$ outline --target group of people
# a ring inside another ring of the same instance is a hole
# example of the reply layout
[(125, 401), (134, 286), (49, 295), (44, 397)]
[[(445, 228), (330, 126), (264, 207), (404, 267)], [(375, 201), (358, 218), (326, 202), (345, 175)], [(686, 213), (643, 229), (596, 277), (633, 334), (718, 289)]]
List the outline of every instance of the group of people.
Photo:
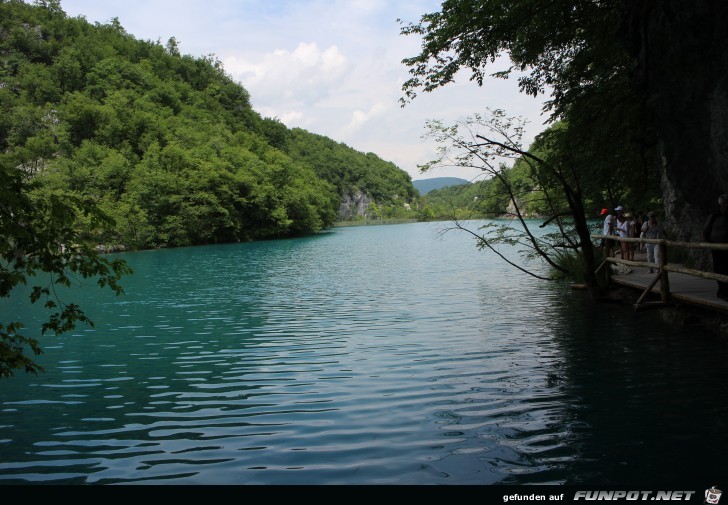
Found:
[[(620, 238), (636, 238), (659, 239), (659, 227), (656, 219), (656, 215), (652, 210), (643, 216), (640, 212), (632, 213), (624, 211), (623, 207), (619, 205), (614, 209), (615, 214), (610, 213), (608, 209), (602, 209), (600, 215), (604, 216), (603, 235), (608, 236), (616, 236)], [(658, 265), (660, 260), (659, 245), (652, 243), (639, 243), (620, 241), (620, 252), (622, 259), (634, 261), (635, 250), (642, 250), (643, 245), (647, 254), (647, 261), (652, 264)], [(602, 239), (600, 246), (605, 257), (612, 257), (616, 239)], [(653, 273), (653, 267), (649, 271)]]
[[(600, 214), (604, 219), (602, 234), (607, 237), (656, 239), (660, 239), (660, 230), (655, 213), (651, 211), (641, 218), (639, 213), (632, 214), (624, 211), (621, 205), (614, 208), (614, 215), (605, 208), (601, 210)], [(717, 243), (728, 243), (728, 195), (721, 195), (718, 199), (718, 211), (711, 214), (703, 227), (701, 238), (702, 242)], [(641, 249), (643, 245), (647, 255), (647, 262), (656, 266), (660, 264), (660, 250), (658, 244), (620, 241), (620, 250), (622, 259), (633, 260), (635, 249)], [(710, 249), (713, 262), (713, 272), (728, 276), (728, 250), (718, 250)], [(605, 257), (614, 255), (615, 239), (606, 238), (601, 240), (600, 246)], [(717, 297), (728, 301), (728, 282), (718, 281)], [(655, 270), (650, 268), (651, 273)]]

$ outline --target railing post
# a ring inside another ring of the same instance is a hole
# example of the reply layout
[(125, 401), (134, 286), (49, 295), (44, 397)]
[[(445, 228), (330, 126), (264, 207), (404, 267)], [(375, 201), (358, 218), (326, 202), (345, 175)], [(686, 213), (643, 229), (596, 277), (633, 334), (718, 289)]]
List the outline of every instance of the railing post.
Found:
[(663, 267), (667, 264), (667, 244), (662, 240), (659, 244), (660, 258), (660, 262), (659, 266), (661, 285), (661, 301), (665, 303), (669, 302), (670, 296), (670, 290), (668, 274), (667, 270)]
[(606, 279), (606, 283), (608, 286), (611, 282), (611, 276), (612, 272), (611, 269), (611, 265), (609, 261), (605, 259), (606, 263), (605, 267), (606, 273), (605, 271)]

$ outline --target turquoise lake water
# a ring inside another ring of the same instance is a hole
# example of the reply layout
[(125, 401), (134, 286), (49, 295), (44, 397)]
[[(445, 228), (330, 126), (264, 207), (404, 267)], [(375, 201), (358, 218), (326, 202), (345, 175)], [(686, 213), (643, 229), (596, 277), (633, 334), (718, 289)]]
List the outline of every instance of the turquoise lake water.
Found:
[[(72, 294), (96, 324), (62, 336), (42, 338), (44, 375), (19, 375), (0, 383), (0, 484), (36, 483), (77, 484), (575, 484), (634, 486), (693, 483), (702, 489), (728, 482), (728, 348), (724, 342), (695, 328), (670, 327), (655, 312), (637, 313), (622, 305), (594, 304), (567, 284), (536, 281), (475, 248), (473, 240), (463, 233), (438, 234), (441, 224), (418, 224), (343, 228), (301, 239), (138, 252), (121, 255), (136, 272), (124, 280), (126, 295), (119, 297), (90, 286)], [(11, 312), (37, 328), (43, 317), (15, 300), (0, 300), (4, 320)]]

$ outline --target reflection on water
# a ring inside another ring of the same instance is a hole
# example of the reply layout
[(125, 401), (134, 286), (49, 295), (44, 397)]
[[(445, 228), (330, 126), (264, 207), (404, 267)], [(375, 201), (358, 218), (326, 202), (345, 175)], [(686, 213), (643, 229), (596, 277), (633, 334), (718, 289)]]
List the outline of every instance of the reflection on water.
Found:
[[(723, 343), (707, 335), (670, 328), (654, 313), (636, 314), (623, 307), (594, 305), (564, 284), (540, 284), (480, 252), (466, 235), (449, 234), (437, 241), (437, 225), (420, 224), (341, 229), (304, 239), (133, 253), (125, 255), (136, 273), (125, 281), (126, 296), (117, 298), (93, 288), (72, 294), (96, 321), (96, 328), (79, 328), (74, 334), (44, 339), (46, 375), (22, 376), (0, 384), (0, 483), (360, 484), (365, 483), (525, 484), (544, 483), (643, 484), (689, 479), (708, 486), (725, 478), (728, 432), (724, 389), (728, 351)], [(40, 314), (20, 314), (26, 320), (40, 321)]]

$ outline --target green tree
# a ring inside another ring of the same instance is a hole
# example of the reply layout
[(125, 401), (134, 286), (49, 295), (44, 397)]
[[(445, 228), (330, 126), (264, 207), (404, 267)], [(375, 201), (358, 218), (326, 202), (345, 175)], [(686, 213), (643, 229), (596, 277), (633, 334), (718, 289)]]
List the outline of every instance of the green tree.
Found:
[[(607, 87), (625, 85), (624, 70), (629, 68), (630, 58), (616, 35), (620, 27), (621, 0), (555, 0), (547, 3), (537, 0), (444, 0), (439, 12), (424, 14), (418, 23), (403, 25), (401, 34), (422, 36), (421, 54), (404, 60), (412, 76), (403, 86), (406, 101), (415, 97), (419, 89), (430, 92), (453, 81), (460, 69), (469, 69), (471, 80), (481, 85), (489, 74), (503, 79), (516, 75), (520, 89), (530, 95), (551, 94), (546, 107), (559, 116), (582, 97), (603, 92)], [(504, 55), (510, 59), (510, 66), (488, 72), (496, 62), (501, 62)]]
[(519, 246), (525, 261), (537, 255), (557, 271), (568, 274), (556, 259), (564, 247), (576, 247), (571, 238), (572, 234), (563, 221), (563, 214), (549, 198), (549, 190), (541, 189), (549, 204), (549, 215), (553, 215), (561, 231), (557, 237), (536, 235), (526, 221), (526, 214), (517, 178), (512, 177), (507, 166), (502, 160), (519, 158), (532, 167), (535, 173), (548, 174), (558, 181), (571, 205), (569, 216), (579, 228), (578, 218), (584, 214), (578, 205), (581, 201), (577, 191), (558, 168), (551, 165), (545, 160), (525, 151), (520, 143), (524, 124), (507, 117), (503, 111), (495, 110), (488, 116), (476, 115), (454, 125), (446, 126), (438, 121), (428, 122), (429, 134), (438, 144), (438, 158), (422, 167), (423, 172), (435, 167), (453, 166), (479, 169), (485, 172), (489, 180), (495, 182), (503, 189), (518, 225), (505, 224), (495, 221), (490, 221), (480, 228), (490, 233), (474, 233), (456, 217), (452, 220), (455, 228), (473, 234), (477, 239), (479, 248), (491, 251), (519, 270), (541, 279), (548, 278), (503, 255), (497, 246), (502, 243)]
[[(422, 15), (419, 23), (402, 26), (402, 34), (422, 36), (422, 52), (403, 61), (410, 69), (411, 78), (403, 84), (403, 105), (415, 98), (419, 90), (432, 91), (453, 81), (461, 70), (470, 71), (470, 79), (481, 85), (487, 75), (505, 78), (516, 75), (520, 89), (530, 95), (549, 95), (545, 109), (551, 112), (551, 120), (561, 120), (561, 125), (544, 133), (534, 147), (545, 150), (549, 156), (539, 156), (509, 139), (512, 132), (502, 124), (487, 122), (491, 132), (457, 146), (474, 151), (461, 163), (469, 163), (473, 158), (484, 157), (481, 164), (504, 184), (513, 202), (518, 189), (492, 161), (492, 156), (515, 155), (530, 165), (532, 179), (537, 182), (552, 219), (568, 214), (573, 224), (575, 236), (563, 229), (562, 245), (580, 251), (586, 259), (585, 281), (597, 292), (592, 246), (586, 221), (591, 214), (590, 207), (596, 201), (613, 203), (627, 197), (641, 202), (659, 193), (660, 166), (655, 135), (645, 123), (644, 104), (629, 85), (630, 59), (618, 36), (622, 3), (618, 0), (595, 2), (588, 0), (557, 0), (553, 2), (496, 0), (445, 0), (440, 12)], [(504, 61), (502, 55), (510, 60), (509, 67), (493, 68), (496, 63)], [(539, 247), (529, 238), (534, 251), (543, 257)]]
[[(13, 168), (16, 160), (6, 154), (0, 157), (0, 298), (10, 297), (19, 286), (27, 286), (30, 302), (42, 302), (51, 313), (47, 322), (42, 324), (42, 333), (50, 332), (59, 333), (72, 329), (79, 322), (94, 324), (78, 305), (62, 301), (57, 294), (57, 288), (71, 286), (79, 278), (94, 279), (99, 286), (108, 287), (118, 294), (122, 292), (119, 278), (130, 271), (123, 261), (104, 258), (99, 255), (78, 227), (78, 219), (85, 216), (92, 225), (93, 230), (111, 225), (109, 220), (92, 201), (59, 191), (50, 191), (37, 188), (22, 169)], [(0, 377), (10, 377), (18, 368), (35, 374), (43, 369), (30, 354), (39, 355), (42, 351), (37, 337), (24, 335), (22, 321), (2, 320), (0, 324)]]

